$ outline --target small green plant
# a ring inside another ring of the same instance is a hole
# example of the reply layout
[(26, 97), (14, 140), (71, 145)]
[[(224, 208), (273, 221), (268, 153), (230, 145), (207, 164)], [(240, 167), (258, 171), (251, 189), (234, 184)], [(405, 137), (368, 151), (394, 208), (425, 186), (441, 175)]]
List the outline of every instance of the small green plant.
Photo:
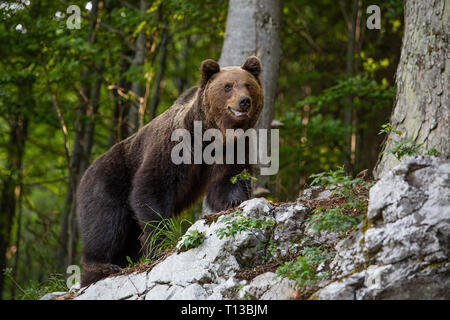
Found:
[(225, 227), (216, 230), (216, 235), (221, 239), (232, 236), (236, 235), (238, 233), (248, 231), (252, 233), (257, 236), (253, 231), (259, 230), (265, 233), (269, 229), (275, 225), (275, 221), (264, 216), (257, 218), (253, 218), (247, 217), (242, 214), (242, 211), (238, 210), (233, 216), (227, 217), (223, 217), (219, 222), (225, 224)]
[(399, 130), (393, 130), (392, 125), (389, 123), (381, 125), (382, 129), (380, 130), (379, 134), (388, 134), (394, 133), (399, 138), (396, 140), (391, 139), (393, 138), (388, 138), (385, 143), (386, 144), (392, 141), (392, 147), (383, 151), (382, 153), (393, 154), (399, 161), (406, 155), (413, 156), (418, 154), (422, 145), (423, 144), (416, 144), (412, 139), (407, 137), (401, 138), (403, 132)]
[(122, 274), (127, 274), (131, 272), (132, 268), (140, 264), (144, 264), (148, 265), (151, 263), (151, 259), (145, 256), (141, 256), (138, 261), (134, 262), (135, 261), (132, 261), (131, 257), (127, 256), (125, 257), (129, 265), (122, 269)]
[[(227, 217), (223, 217), (219, 222), (225, 224), (225, 227), (216, 230), (216, 234), (220, 240), (226, 237), (230, 237), (242, 232), (249, 232), (255, 236), (260, 241), (257, 246), (257, 249), (264, 245), (265, 248), (265, 253), (262, 257), (262, 263), (266, 263), (271, 258), (276, 256), (277, 248), (276, 244), (273, 240), (273, 228), (275, 225), (275, 221), (264, 216), (258, 218), (248, 217), (244, 216), (239, 209), (233, 216)], [(261, 233), (263, 236), (261, 239)]]
[(412, 156), (417, 155), (419, 152), (422, 144), (418, 145), (411, 139), (409, 138), (404, 138), (400, 140), (393, 141), (392, 148), (387, 149), (382, 152), (385, 153), (389, 153), (394, 155), (399, 160), (401, 160), (405, 155)]
[(168, 249), (175, 247), (185, 233), (187, 229), (192, 223), (186, 219), (172, 218), (163, 218), (160, 213), (152, 209), (160, 219), (153, 220), (144, 222), (144, 232), (147, 228), (151, 229), (144, 243), (146, 248), (145, 256), (148, 258), (163, 252)]
[(139, 260), (138, 259), (138, 264), (142, 263), (145, 264), (149, 264), (151, 263), (151, 259), (147, 258), (149, 257), (141, 256)]
[(127, 262), (131, 265), (134, 264), (134, 263), (131, 258), (132, 257), (126, 256), (126, 258)]
[[(357, 191), (358, 187), (362, 187), (368, 190), (371, 184), (359, 178), (351, 179), (351, 177), (345, 175), (342, 166), (336, 170), (329, 170), (329, 171), (311, 175), (310, 178), (314, 178), (310, 185), (319, 185), (332, 190), (332, 194), (341, 196), (345, 198), (346, 202), (341, 206), (334, 208), (319, 207), (313, 210), (313, 214), (307, 220), (312, 230), (317, 233), (323, 230), (336, 231), (344, 232), (353, 228), (362, 220), (362, 216), (365, 212), (367, 208), (367, 195)], [(350, 215), (345, 213), (349, 208), (353, 214)]]
[(238, 180), (248, 181), (251, 180), (257, 180), (257, 178), (251, 175), (247, 170), (243, 170), (242, 172), (230, 178), (230, 182), (233, 184), (237, 183)]
[(310, 175), (309, 179), (310, 178), (314, 178), (310, 184), (312, 186), (323, 186), (327, 188), (329, 188), (337, 185), (347, 181), (348, 179), (349, 178), (344, 175), (344, 172), (343, 167), (340, 167), (336, 170), (330, 170), (328, 171)]
[(43, 296), (48, 293), (59, 291), (60, 292), (67, 291), (68, 289), (65, 280), (61, 274), (54, 273), (50, 274), (48, 278), (44, 281), (40, 282), (34, 280), (30, 280), (27, 286), (23, 287), (18, 284), (12, 276), (12, 268), (7, 268), (3, 270), (5, 276), (9, 277), (14, 284), (19, 290), (21, 292), (16, 296), (20, 300), (38, 300)]
[(327, 189), (333, 189), (331, 192), (334, 196), (335, 194), (343, 196), (347, 198), (349, 202), (358, 201), (362, 200), (362, 197), (355, 194), (355, 186), (363, 186), (369, 188), (371, 184), (366, 182), (359, 178), (351, 179), (351, 177), (345, 175), (343, 167), (340, 167), (336, 170), (328, 170), (330, 171), (310, 175), (310, 178), (313, 178), (311, 185), (323, 186)]
[[(393, 126), (389, 123), (388, 123), (381, 125), (381, 128), (378, 134), (379, 135), (384, 134), (388, 134), (392, 132), (393, 131), (392, 127)], [(400, 136), (404, 133), (401, 132), (403, 131), (397, 130), (393, 132)]]
[(274, 239), (270, 239), (267, 243), (266, 249), (266, 253), (265, 254), (262, 258), (262, 262), (263, 264), (267, 262), (272, 258), (276, 258), (274, 259), (277, 260), (277, 254), (278, 248), (276, 244), (273, 240)]
[(277, 268), (276, 272), (276, 276), (281, 277), (285, 277), (289, 279), (294, 280), (300, 288), (307, 284), (311, 283), (315, 279), (316, 275), (316, 271), (308, 262), (303, 256), (299, 256), (296, 261), (290, 261), (283, 264)]
[(205, 234), (200, 232), (197, 229), (193, 230), (188, 231), (188, 233), (183, 236), (181, 245), (180, 246), (178, 250), (178, 252), (182, 252), (186, 251), (190, 249), (199, 247), (204, 241), (205, 237)]
[(323, 250), (317, 247), (306, 247), (301, 251), (301, 255), (294, 261), (289, 261), (282, 264), (276, 269), (276, 277), (284, 277), (296, 281), (296, 282), (300, 289), (307, 285), (313, 284), (315, 281), (327, 278), (329, 273), (325, 272), (317, 272), (318, 266), (332, 258), (333, 254), (329, 253), (327, 250)]
[(433, 156), (437, 156), (441, 155), (441, 152), (440, 152), (434, 148), (433, 148), (429, 150), (428, 150), (426, 154), (426, 155)]
[(323, 263), (325, 262), (334, 256), (331, 252), (330, 254), (326, 249), (322, 250), (320, 247), (305, 247), (301, 252), (302, 256), (304, 256), (310, 264), (314, 266), (318, 266)]
[(354, 217), (347, 215), (341, 213), (342, 209), (338, 208), (326, 209), (328, 208), (318, 207), (313, 212), (315, 214), (307, 218), (306, 222), (310, 224), (310, 228), (316, 233), (318, 233), (323, 230), (334, 231), (346, 231), (352, 228), (362, 221), (362, 214)]

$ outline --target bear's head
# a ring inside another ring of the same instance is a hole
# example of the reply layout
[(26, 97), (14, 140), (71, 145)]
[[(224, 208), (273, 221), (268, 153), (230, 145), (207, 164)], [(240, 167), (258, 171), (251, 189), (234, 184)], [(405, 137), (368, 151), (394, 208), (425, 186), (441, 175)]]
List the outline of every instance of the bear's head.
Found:
[(220, 68), (219, 64), (215, 61), (210, 59), (203, 61), (201, 67), (201, 81), (200, 86), (203, 96), (203, 103), (206, 115), (210, 123), (219, 129), (224, 133), (226, 129), (236, 129), (241, 128), (245, 130), (254, 127), (262, 110), (264, 99), (259, 77), (261, 72), (261, 62), (257, 57), (251, 56), (246, 60), (242, 66), (237, 66)]

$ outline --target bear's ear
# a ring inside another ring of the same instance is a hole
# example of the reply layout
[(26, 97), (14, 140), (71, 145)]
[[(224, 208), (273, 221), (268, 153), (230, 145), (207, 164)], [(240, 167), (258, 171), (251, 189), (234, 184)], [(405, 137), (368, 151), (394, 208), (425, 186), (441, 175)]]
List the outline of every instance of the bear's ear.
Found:
[(255, 56), (251, 56), (247, 58), (247, 59), (241, 67), (243, 69), (247, 71), (253, 75), (257, 80), (259, 80), (259, 76), (261, 72), (262, 69), (260, 59)]
[(210, 78), (216, 73), (220, 71), (220, 67), (218, 63), (216, 61), (209, 59), (202, 61), (201, 68), (201, 87), (205, 86)]

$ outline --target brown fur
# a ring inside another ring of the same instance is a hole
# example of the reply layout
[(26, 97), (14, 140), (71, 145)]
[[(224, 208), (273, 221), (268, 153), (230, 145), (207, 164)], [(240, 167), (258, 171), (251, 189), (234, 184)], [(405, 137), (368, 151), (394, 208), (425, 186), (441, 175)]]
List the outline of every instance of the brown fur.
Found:
[[(246, 169), (250, 171), (249, 164), (218, 165), (194, 164), (185, 164), (175, 165), (171, 160), (171, 150), (178, 142), (171, 141), (172, 132), (179, 128), (187, 129), (193, 137), (193, 121), (201, 121), (204, 129), (219, 128), (224, 135), (226, 129), (237, 128), (247, 129), (254, 126), (263, 106), (263, 95), (259, 80), (261, 68), (259, 60), (255, 57), (249, 57), (242, 67), (229, 67), (220, 69), (219, 65), (212, 60), (206, 60), (202, 63), (200, 86), (189, 89), (176, 100), (172, 107), (149, 123), (132, 136), (114, 145), (111, 149), (94, 161), (82, 177), (77, 194), (77, 211), (83, 246), (82, 263), (86, 266), (81, 285), (87, 285), (126, 265), (126, 255), (135, 261), (142, 254), (141, 249), (145, 239), (151, 234), (151, 230), (145, 227), (145, 222), (160, 219), (159, 214), (166, 219), (180, 212), (201, 197), (205, 192), (208, 205), (217, 212), (235, 205), (249, 198), (250, 190), (246, 182), (230, 183), (230, 178)], [(237, 117), (230, 109), (241, 110), (248, 108), (246, 117)], [(226, 85), (230, 86), (231, 90), (225, 90)], [(242, 103), (246, 98), (249, 104)]]

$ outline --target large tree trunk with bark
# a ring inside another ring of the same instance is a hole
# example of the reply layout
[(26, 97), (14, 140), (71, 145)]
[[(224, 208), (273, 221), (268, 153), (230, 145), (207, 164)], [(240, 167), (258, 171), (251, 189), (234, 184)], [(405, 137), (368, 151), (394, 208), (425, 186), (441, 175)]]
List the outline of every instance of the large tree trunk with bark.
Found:
[[(395, 132), (400, 130), (403, 134), (401, 138), (410, 138), (416, 145), (420, 146), (421, 153), (434, 149), (445, 155), (450, 155), (449, 90), (450, 77), (449, 58), (450, 4), (450, 0), (408, 0), (405, 4), (405, 29), (400, 60), (397, 70), (396, 80), (397, 84), (397, 93), (395, 105), (391, 118), (392, 131), (383, 150), (392, 149), (393, 142), (400, 139)], [(398, 159), (393, 155), (385, 152), (381, 154), (379, 161), (373, 173), (375, 178), (380, 178), (390, 169), (399, 163)]]
[[(281, 21), (281, 5), (279, 0), (230, 0), (228, 10), (224, 43), (219, 62), (220, 66), (242, 65), (248, 56), (255, 55), (259, 57), (262, 63), (263, 70), (261, 77), (262, 85), (264, 93), (264, 107), (256, 127), (266, 129), (270, 129), (272, 121), (274, 117), (274, 109), (281, 52), (281, 46), (279, 33)], [(263, 176), (256, 174), (258, 179), (255, 184), (255, 188), (267, 188), (269, 180), (269, 176)], [(270, 136), (268, 139), (268, 152), (270, 152)]]

